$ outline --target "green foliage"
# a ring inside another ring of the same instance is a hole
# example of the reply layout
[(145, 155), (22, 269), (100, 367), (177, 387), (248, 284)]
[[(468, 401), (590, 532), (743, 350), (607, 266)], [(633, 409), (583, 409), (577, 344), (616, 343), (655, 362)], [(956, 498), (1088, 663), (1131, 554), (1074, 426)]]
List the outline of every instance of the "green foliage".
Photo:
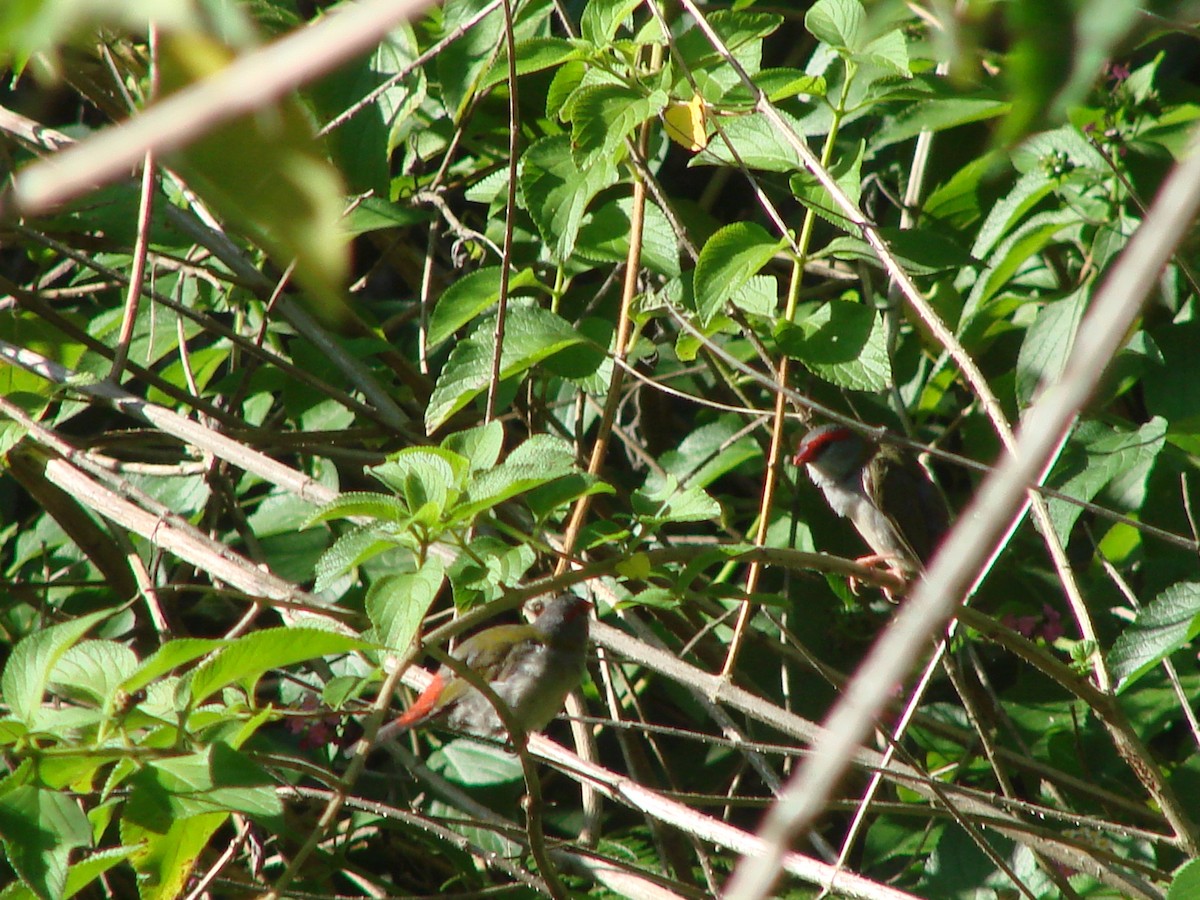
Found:
[[(257, 683), (264, 673), (315, 658), (367, 648), (368, 644), (351, 636), (314, 628), (264, 629), (228, 641), (169, 640), (142, 664), (132, 649), (110, 640), (81, 640), (86, 632), (114, 614), (103, 610), (28, 635), (13, 648), (0, 679), (9, 715), (0, 722), (0, 739), (6, 752), (26, 763), (9, 774), (0, 797), (0, 832), (16, 876), (38, 897), (70, 896), (117, 863), (129, 858), (152, 896), (176, 896), (194, 858), (232, 814), (246, 816), (266, 827), (279, 827), (283, 811), (272, 775), (239, 747), (279, 714), (255, 702)], [(123, 847), (97, 848), (98, 832), (68, 790), (89, 793), (102, 783), (104, 796), (121, 798), (91, 810), (119, 823)], [(84, 847), (98, 851), (80, 871), (70, 856)], [(203, 705), (222, 689), (224, 703)]]
[(725, 307), (726, 302), (738, 303), (737, 296), (750, 284), (751, 280), (774, 255), (780, 243), (761, 227), (753, 223), (734, 223), (714, 233), (704, 245), (697, 260), (693, 277), (693, 286), (697, 315), (706, 324)]
[(1109, 653), (1108, 662), (1114, 676), (1120, 680), (1122, 689), (1126, 689), (1164, 659), (1188, 645), (1200, 632), (1200, 586), (1191, 582), (1179, 582), (1165, 590), (1140, 612), (1132, 625), (1123, 631), (1114, 643)]
[[(1020, 430), (1031, 408), (1057, 389), (1081, 327), (1199, 121), (1190, 31), (1175, 5), (1108, 1), (909, 4), (852, 0), (702, 5), (704, 28), (680, 5), (617, 0), (515, 2), (511, 52), (502, 4), (447, 0), (365, 48), (336, 30), (367, 4), (18, 0), (0, 5), (0, 64), (10, 66), (0, 108), (0, 151), (18, 184), (65, 141), (89, 141), (151, 105), (204, 96), (196, 86), (293, 32), (330, 26), (321, 59), (296, 61), (286, 80), (299, 89), (252, 110), (187, 109), (204, 134), (155, 144), (152, 209), (127, 173), (54, 209), (13, 208), (18, 192), (0, 196), (0, 421), (2, 425), (0, 670), (0, 897), (181, 896), (209, 876), (205, 891), (417, 895), (540, 889), (528, 827), (567, 853), (583, 826), (576, 772), (543, 777), (541, 809), (526, 826), (524, 770), (508, 748), (424, 732), (403, 738), (428, 763), (346, 762), (390, 656), (416, 653), (448, 610), (484, 617), (540, 592), (589, 591), (606, 629), (583, 691), (610, 797), (593, 824), (605, 867), (563, 877), (577, 896), (650, 892), (613, 879), (616, 867), (687, 896), (718, 892), (738, 861), (721, 829), (754, 830), (786, 768), (783, 750), (804, 749), (894, 610), (870, 585), (853, 595), (840, 566), (801, 550), (859, 557), (864, 544), (788, 459), (815, 408), (934, 447), (930, 466), (959, 512), (1002, 449), (991, 414)], [(891, 886), (921, 896), (1193, 896), (1200, 812), (1199, 736), (1184, 704), (1200, 690), (1194, 492), (1200, 437), (1196, 243), (1180, 239), (1116, 355), (1088, 360), (1103, 377), (1047, 474), (1049, 525), (1022, 524), (1000, 549), (947, 653), (955, 677), (895, 686), (913, 714), (881, 798), (847, 855), (870, 895)], [(815, 830), (839, 846), (878, 758), (868, 746)], [(915, 312), (892, 278), (904, 270), (958, 346)], [(1060, 540), (1083, 604), (1070, 603), (1045, 541)], [(997, 400), (986, 403), (958, 364), (960, 347)], [(346, 804), (318, 826), (335, 786)], [(714, 697), (738, 716), (714, 721)]]
[[(300, 104), (288, 98), (279, 105), (212, 130), (174, 155), (171, 160), (220, 215), (256, 236), (281, 266), (293, 265), (296, 277), (311, 295), (317, 309), (334, 319), (341, 315), (341, 289), (350, 268), (346, 236), (341, 221), (345, 191), (344, 180), (315, 142), (306, 112)], [(166, 96), (220, 70), (232, 59), (229, 50), (205, 34), (168, 32), (161, 46), (159, 60), (162, 91)], [(260, 164), (265, 157), (273, 161), (268, 168)]]
[(1167, 895), (1167, 900), (1183, 900), (1200, 890), (1200, 861), (1193, 860), (1181, 866), (1176, 872)]

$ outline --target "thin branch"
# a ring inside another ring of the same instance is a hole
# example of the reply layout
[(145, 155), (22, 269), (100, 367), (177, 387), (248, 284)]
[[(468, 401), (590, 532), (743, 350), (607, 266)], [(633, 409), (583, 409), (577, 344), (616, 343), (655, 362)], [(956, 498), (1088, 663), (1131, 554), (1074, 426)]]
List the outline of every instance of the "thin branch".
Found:
[[(507, 317), (515, 224), (517, 213), (517, 179), (519, 162), (520, 124), (512, 0), (503, 0), (504, 22), (504, 37), (507, 54), (509, 97), (509, 162), (504, 230), (504, 242), (500, 270), (500, 283), (497, 304), (490, 377), (486, 398), (484, 419), (487, 423), (495, 418), (498, 392), (501, 384), (502, 363)], [(562, 888), (551, 875), (547, 880), (555, 894)]]
[(246, 54), (212, 75), (186, 87), (118, 125), (110, 127), (81, 142), (21, 171), (14, 180), (13, 197), (22, 215), (40, 215), (76, 197), (127, 174), (149, 152), (163, 154), (179, 148), (221, 124), (259, 109), (381, 43), (390, 31), (428, 5), (431, 0), (366, 0), (344, 6), (314, 23), (294, 31), (261, 49)]

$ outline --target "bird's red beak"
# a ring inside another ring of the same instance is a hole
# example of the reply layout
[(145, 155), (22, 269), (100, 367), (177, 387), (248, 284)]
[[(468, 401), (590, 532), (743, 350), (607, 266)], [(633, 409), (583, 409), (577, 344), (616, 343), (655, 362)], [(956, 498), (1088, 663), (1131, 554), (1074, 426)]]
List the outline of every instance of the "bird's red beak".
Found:
[(582, 614), (585, 615), (593, 606), (592, 602), (577, 597), (577, 602), (574, 604), (567, 617), (568, 620), (572, 620)]

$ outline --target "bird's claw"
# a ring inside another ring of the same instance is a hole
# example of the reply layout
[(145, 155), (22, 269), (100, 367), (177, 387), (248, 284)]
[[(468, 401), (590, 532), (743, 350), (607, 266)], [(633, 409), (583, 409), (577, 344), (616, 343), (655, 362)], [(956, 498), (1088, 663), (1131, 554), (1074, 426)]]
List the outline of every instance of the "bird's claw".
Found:
[[(897, 603), (907, 593), (908, 585), (908, 579), (902, 567), (892, 558), (879, 554), (871, 554), (857, 558), (855, 562), (860, 565), (872, 567), (881, 567), (888, 573), (904, 584), (904, 589), (897, 595), (890, 588), (884, 585), (881, 589), (886, 599), (893, 604)], [(852, 593), (857, 596), (859, 592), (858, 587), (860, 583), (856, 577), (849, 576), (849, 586)]]

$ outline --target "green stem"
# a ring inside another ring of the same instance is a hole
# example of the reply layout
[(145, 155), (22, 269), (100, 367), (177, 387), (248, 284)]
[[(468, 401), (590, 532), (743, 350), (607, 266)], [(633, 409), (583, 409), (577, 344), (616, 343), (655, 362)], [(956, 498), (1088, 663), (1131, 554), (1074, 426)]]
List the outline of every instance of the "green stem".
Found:
[[(805, 263), (807, 259), (816, 217), (816, 212), (811, 208), (807, 208), (796, 243), (797, 253), (794, 259), (784, 314), (785, 321), (791, 322), (794, 320)], [(845, 106), (848, 95), (849, 86), (857, 68), (847, 59), (846, 64), (846, 78), (836, 105), (833, 109), (832, 121), (823, 146), (820, 160), (822, 167), (828, 168), (833, 155), (836, 140), (839, 134), (841, 121), (845, 114)]]

